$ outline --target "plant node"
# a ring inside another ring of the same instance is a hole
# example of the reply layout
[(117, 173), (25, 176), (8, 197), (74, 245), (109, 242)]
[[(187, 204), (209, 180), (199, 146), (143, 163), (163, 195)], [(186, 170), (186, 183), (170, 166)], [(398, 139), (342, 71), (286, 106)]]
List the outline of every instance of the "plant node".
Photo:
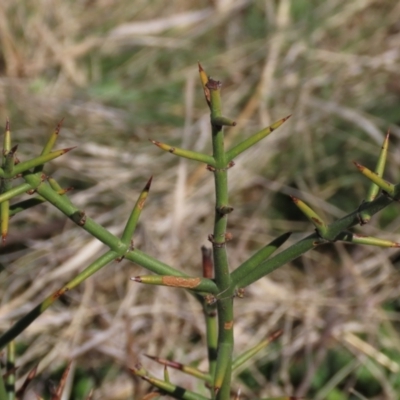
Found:
[(78, 225), (80, 226), (84, 226), (86, 222), (87, 217), (84, 211), (77, 211), (71, 215), (70, 219)]
[(227, 206), (222, 206), (217, 208), (217, 211), (220, 215), (224, 215), (229, 214), (235, 209), (233, 207)]

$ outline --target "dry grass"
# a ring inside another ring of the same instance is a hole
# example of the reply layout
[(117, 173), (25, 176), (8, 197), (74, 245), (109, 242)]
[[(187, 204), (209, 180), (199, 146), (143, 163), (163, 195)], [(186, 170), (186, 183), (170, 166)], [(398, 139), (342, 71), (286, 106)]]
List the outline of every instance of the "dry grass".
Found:
[[(325, 214), (328, 221), (350, 212), (361, 202), (368, 184), (350, 166), (353, 158), (372, 167), (385, 131), (390, 127), (393, 137), (386, 177), (398, 183), (400, 158), (395, 145), (399, 137), (400, 5), (390, 0), (325, 1), (287, 0), (142, 1), (75, 1), (49, 0), (17, 2), (0, 1), (0, 122), (9, 116), (22, 159), (40, 150), (46, 136), (61, 117), (66, 117), (58, 147), (78, 145), (78, 149), (49, 166), (65, 186), (76, 186), (72, 201), (114, 232), (120, 233), (137, 195), (150, 175), (156, 176), (134, 245), (189, 273), (199, 274), (200, 250), (212, 228), (213, 183), (208, 172), (194, 164), (163, 154), (146, 140), (151, 138), (200, 151), (210, 148), (208, 118), (197, 75), (196, 62), (199, 58), (207, 71), (224, 82), (224, 111), (239, 122), (237, 127), (230, 129), (226, 139), (231, 143), (291, 113), (291, 120), (264, 142), (237, 159), (230, 174), (231, 200), (235, 209), (229, 224), (235, 239), (229, 247), (232, 269), (272, 238), (285, 231), (294, 230), (293, 242), (312, 229), (299, 215), (284, 195), (295, 194)], [(255, 383), (252, 390), (236, 376), (235, 383), (248, 398), (297, 394), (323, 400), (340, 389), (347, 396), (361, 380), (359, 371), (367, 371), (377, 386), (373, 399), (398, 399), (399, 344), (398, 323), (399, 276), (395, 268), (398, 251), (335, 244), (313, 252), (248, 288), (245, 299), (236, 301), (236, 353), (241, 352), (279, 327), (285, 330), (279, 346), (262, 359), (271, 367), (266, 375), (253, 365), (249, 367)], [(18, 361), (22, 372), (40, 359), (39, 371), (51, 371), (73, 356), (84, 371), (109, 369), (95, 390), (95, 399), (137, 399), (149, 386), (133, 380), (123, 369), (139, 360), (154, 371), (160, 369), (140, 355), (147, 353), (205, 366), (204, 325), (198, 305), (184, 291), (140, 286), (128, 280), (144, 270), (124, 261), (110, 265), (69, 295), (68, 306), (61, 303), (47, 311), (20, 338), (29, 345)], [(2, 253), (1, 323), (2, 330), (96, 258), (105, 248), (45, 205), (15, 218), (9, 240)], [(400, 241), (398, 205), (363, 229), (364, 233)], [(197, 382), (173, 372), (170, 379), (195, 390)], [(332, 354), (342, 355), (343, 363), (333, 365)]]

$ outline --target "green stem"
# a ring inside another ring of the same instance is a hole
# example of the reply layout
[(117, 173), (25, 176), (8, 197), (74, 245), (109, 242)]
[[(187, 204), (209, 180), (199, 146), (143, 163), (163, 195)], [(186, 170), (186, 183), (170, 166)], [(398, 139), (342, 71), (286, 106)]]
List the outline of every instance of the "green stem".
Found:
[(233, 304), (232, 291), (230, 287), (231, 282), (226, 249), (226, 239), (227, 213), (221, 211), (229, 208), (228, 199), (228, 191), (227, 164), (224, 146), (224, 135), (222, 126), (215, 123), (221, 119), (220, 83), (209, 79), (207, 87), (210, 91), (212, 135), (213, 156), (215, 160), (215, 168), (214, 172), (216, 199), (216, 205), (213, 238), (212, 236), (215, 274), (215, 281), (220, 292), (223, 293), (222, 298), (217, 301), (218, 317), (218, 350), (216, 367), (214, 377), (214, 391), (218, 400), (229, 400), (230, 394), (232, 354), (234, 341), (233, 334)]
[(267, 338), (255, 346), (249, 349), (243, 353), (233, 360), (232, 366), (232, 370), (236, 369), (242, 365), (247, 361), (253, 357), (259, 352), (264, 349), (274, 340), (282, 334), (282, 330), (278, 330), (271, 335)]
[(150, 139), (151, 142), (160, 148), (173, 154), (177, 156), (201, 162), (215, 167), (215, 160), (211, 157), (205, 154), (183, 149), (176, 147)]
[(26, 161), (27, 162), (22, 162), (14, 166), (12, 173), (5, 172), (5, 178), (13, 178), (17, 175), (22, 173), (34, 167), (37, 167), (63, 155), (74, 148), (68, 148), (59, 150), (43, 155), (37, 157), (33, 159)]
[(7, 394), (3, 377), (2, 371), (0, 371), (0, 400), (8, 400)]
[(28, 199), (17, 203), (10, 206), (10, 217), (17, 214), (18, 213), (26, 210), (35, 206), (39, 204), (43, 204), (45, 201), (45, 199), (37, 197), (37, 198)]
[(215, 304), (209, 305), (204, 301), (202, 303), (206, 326), (206, 336), (207, 346), (209, 365), (209, 374), (212, 378), (215, 373), (216, 367), (217, 355), (218, 337), (217, 320), (216, 322), (217, 313)]
[(170, 368), (175, 369), (187, 374), (195, 377), (209, 384), (213, 383), (209, 374), (202, 371), (194, 367), (190, 366), (171, 360), (164, 359), (146, 354), (144, 355), (160, 364)]
[[(217, 322), (217, 311), (215, 302), (208, 302), (206, 298), (202, 297), (198, 298), (202, 305), (206, 328), (206, 338), (208, 358), (209, 363), (208, 374), (210, 378), (209, 386), (213, 383), (211, 379), (215, 374), (217, 355), (218, 335)], [(201, 247), (202, 257), (202, 263), (203, 277), (210, 279), (213, 279), (214, 275), (214, 265), (212, 257), (212, 250), (204, 246)]]
[(138, 249), (135, 249), (125, 254), (125, 258), (157, 274), (161, 275), (165, 275), (180, 276), (187, 277), (188, 275), (154, 258), (143, 252)]
[(218, 289), (215, 284), (212, 280), (206, 278), (194, 277), (182, 277), (163, 275), (146, 275), (142, 276), (131, 277), (131, 280), (141, 283), (151, 285), (167, 286), (172, 287), (188, 289), (197, 292), (210, 294), (211, 293), (216, 295), (218, 293)]
[(8, 344), (7, 349), (7, 371), (9, 374), (6, 379), (6, 388), (8, 396), (8, 400), (15, 400), (15, 343), (16, 342), (12, 341)]
[(270, 126), (264, 129), (253, 135), (226, 152), (226, 157), (228, 162), (231, 161), (246, 150), (251, 147), (270, 134), (276, 129), (284, 123), (290, 116), (290, 115), (276, 122)]
[(121, 239), (121, 241), (127, 245), (129, 245), (136, 228), (138, 221), (142, 211), (149, 192), (152, 180), (152, 177), (151, 177), (140, 195), (133, 209), (126, 225), (123, 233)]
[(0, 194), (0, 203), (2, 203), (26, 192), (31, 189), (32, 189), (31, 185), (28, 183), (24, 183), (22, 184), (17, 186), (9, 189), (6, 191)]
[[(378, 177), (383, 177), (384, 172), (387, 158), (389, 142), (389, 132), (388, 132), (383, 143), (379, 157), (374, 171)], [(377, 196), (380, 190), (379, 186), (374, 183), (371, 183), (364, 202), (370, 202), (374, 200)], [(361, 213), (362, 224), (368, 223), (371, 217), (366, 211)]]
[(279, 247), (283, 245), (290, 236), (291, 232), (282, 235), (275, 239), (271, 242), (258, 251), (252, 256), (232, 272), (231, 276), (232, 282), (239, 282), (245, 277), (252, 271), (256, 269), (258, 265), (270, 257)]
[(0, 337), (0, 350), (4, 348), (9, 342), (17, 337), (21, 333), (36, 319), (59, 298), (68, 291), (74, 288), (107, 264), (116, 259), (118, 255), (114, 251), (109, 251), (100, 257), (84, 270), (60, 289), (56, 291), (49, 296), (42, 302), (14, 324), (13, 326)]
[(392, 198), (386, 195), (382, 195), (370, 203), (363, 203), (360, 208), (328, 226), (326, 240), (321, 238), (315, 233), (312, 234), (273, 257), (258, 265), (259, 266), (244, 277), (237, 275), (232, 283), (234, 287), (245, 287), (255, 282), (264, 276), (272, 272), (283, 265), (297, 258), (306, 252), (321, 244), (325, 244), (337, 240), (342, 231), (344, 231), (356, 225), (360, 224), (360, 215), (363, 211), (367, 211), (370, 216), (375, 214), (396, 200), (400, 195), (400, 184), (395, 185), (395, 196)]
[(183, 273), (163, 263), (136, 249), (131, 252), (129, 246), (122, 242), (119, 238), (115, 236), (106, 229), (87, 216), (70, 202), (66, 196), (60, 195), (44, 182), (41, 179), (36, 173), (23, 176), (27, 183), (36, 188), (37, 193), (58, 209), (86, 231), (93, 236), (105, 244), (120, 256), (124, 256), (128, 259), (158, 274), (181, 276), (185, 276)]

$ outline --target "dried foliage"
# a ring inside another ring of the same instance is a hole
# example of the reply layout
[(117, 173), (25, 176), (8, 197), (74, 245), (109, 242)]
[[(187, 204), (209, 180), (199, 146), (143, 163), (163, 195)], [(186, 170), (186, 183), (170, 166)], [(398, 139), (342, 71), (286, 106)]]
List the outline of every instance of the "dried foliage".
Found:
[[(328, 1), (287, 0), (137, 1), (67, 1), (57, 0), (16, 2), (0, 1), (0, 122), (9, 117), (21, 144), (18, 150), (22, 162), (36, 152), (58, 119), (65, 118), (60, 140), (60, 149), (79, 144), (78, 149), (53, 162), (55, 174), (65, 186), (75, 186), (71, 200), (99, 222), (120, 235), (136, 197), (151, 174), (155, 177), (134, 245), (190, 274), (201, 273), (201, 245), (206, 245), (212, 224), (212, 181), (208, 171), (163, 153), (149, 142), (148, 138), (201, 152), (209, 146), (209, 117), (200, 94), (196, 64), (199, 58), (209, 71), (217, 71), (224, 83), (224, 111), (237, 121), (226, 137), (231, 143), (289, 114), (294, 116), (267, 141), (238, 158), (229, 182), (233, 207), (229, 228), (234, 237), (229, 246), (232, 270), (273, 238), (289, 230), (302, 232), (313, 229), (287, 196), (302, 198), (330, 222), (358, 206), (366, 194), (367, 184), (351, 164), (354, 159), (371, 168), (389, 126), (394, 144), (399, 140), (400, 5), (390, 0)], [(358, 392), (373, 398), (397, 399), (399, 361), (398, 308), (399, 286), (397, 250), (336, 244), (316, 250), (249, 287), (236, 305), (236, 345), (238, 352), (253, 346), (278, 328), (284, 330), (280, 344), (236, 380), (243, 400), (255, 392), (259, 398), (293, 394), (319, 400), (337, 392), (350, 399)], [(127, 370), (139, 361), (155, 370), (152, 362), (143, 357), (145, 353), (200, 366), (206, 362), (203, 323), (199, 306), (185, 291), (136, 285), (128, 279), (144, 272), (125, 259), (106, 268), (41, 316), (19, 339), (29, 346), (17, 360), (21, 377), (39, 360), (38, 374), (62, 366), (72, 356), (85, 371), (103, 371), (93, 398), (112, 399), (142, 398), (148, 392), (148, 384), (132, 379)], [(2, 331), (98, 256), (104, 247), (45, 204), (20, 217), (16, 215), (0, 257), (2, 272), (0, 327)], [(398, 206), (392, 206), (362, 232), (400, 242)], [(397, 183), (400, 158), (395, 145), (390, 146), (387, 177)], [(170, 371), (172, 381), (195, 389), (197, 384), (177, 371)], [(366, 375), (372, 388), (361, 389)], [(300, 239), (296, 232), (290, 240)]]

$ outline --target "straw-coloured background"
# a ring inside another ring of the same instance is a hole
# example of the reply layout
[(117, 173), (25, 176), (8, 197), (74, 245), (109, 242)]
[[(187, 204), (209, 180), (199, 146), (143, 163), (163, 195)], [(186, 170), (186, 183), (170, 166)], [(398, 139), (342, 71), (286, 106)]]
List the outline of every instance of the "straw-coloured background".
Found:
[[(231, 204), (236, 210), (230, 215), (229, 230), (234, 236), (228, 247), (232, 270), (272, 238), (292, 230), (291, 244), (313, 228), (299, 213), (287, 195), (302, 198), (330, 222), (354, 210), (362, 201), (369, 183), (352, 166), (353, 159), (373, 169), (387, 128), (392, 134), (386, 179), (398, 184), (400, 159), (397, 146), (400, 135), (400, 3), (389, 0), (308, 0), (120, 1), (107, 0), (66, 2), (61, 0), (0, 1), (0, 122), (10, 118), (14, 141), (19, 143), (18, 156), (22, 160), (39, 153), (48, 133), (64, 118), (58, 149), (78, 145), (76, 149), (47, 166), (47, 172), (54, 175), (62, 185), (76, 187), (69, 197), (80, 208), (115, 233), (120, 233), (135, 201), (150, 175), (155, 175), (134, 245), (189, 274), (200, 274), (201, 246), (206, 245), (213, 221), (213, 180), (204, 167), (163, 152), (148, 141), (152, 139), (198, 151), (210, 150), (209, 118), (197, 71), (198, 59), (211, 76), (223, 82), (223, 113), (239, 122), (237, 126), (226, 130), (229, 145), (292, 113), (292, 117), (268, 138), (235, 160), (236, 164), (229, 174)], [(314, 251), (247, 288), (245, 298), (236, 300), (235, 349), (236, 355), (281, 327), (285, 331), (275, 346), (233, 381), (245, 399), (295, 395), (316, 399), (357, 399), (354, 390), (372, 399), (397, 399), (399, 387), (399, 278), (396, 266), (399, 254), (396, 250), (334, 244)], [(19, 339), (24, 345), (18, 362), (21, 376), (39, 360), (40, 377), (46, 378), (73, 356), (76, 380), (91, 377), (96, 399), (135, 399), (147, 392), (148, 385), (133, 379), (125, 369), (139, 360), (155, 373), (162, 374), (162, 368), (143, 357), (145, 353), (205, 367), (206, 355), (203, 320), (199, 306), (190, 295), (181, 290), (143, 286), (128, 279), (145, 271), (126, 261), (106, 267), (37, 320)], [(7, 244), (1, 249), (1, 326), (2, 331), (107, 249), (46, 204), (13, 218)], [(362, 229), (362, 233), (399, 241), (399, 205), (389, 207)], [(192, 389), (202, 390), (196, 381), (171, 371), (171, 380)], [(38, 379), (34, 390), (41, 391), (45, 380)]]

